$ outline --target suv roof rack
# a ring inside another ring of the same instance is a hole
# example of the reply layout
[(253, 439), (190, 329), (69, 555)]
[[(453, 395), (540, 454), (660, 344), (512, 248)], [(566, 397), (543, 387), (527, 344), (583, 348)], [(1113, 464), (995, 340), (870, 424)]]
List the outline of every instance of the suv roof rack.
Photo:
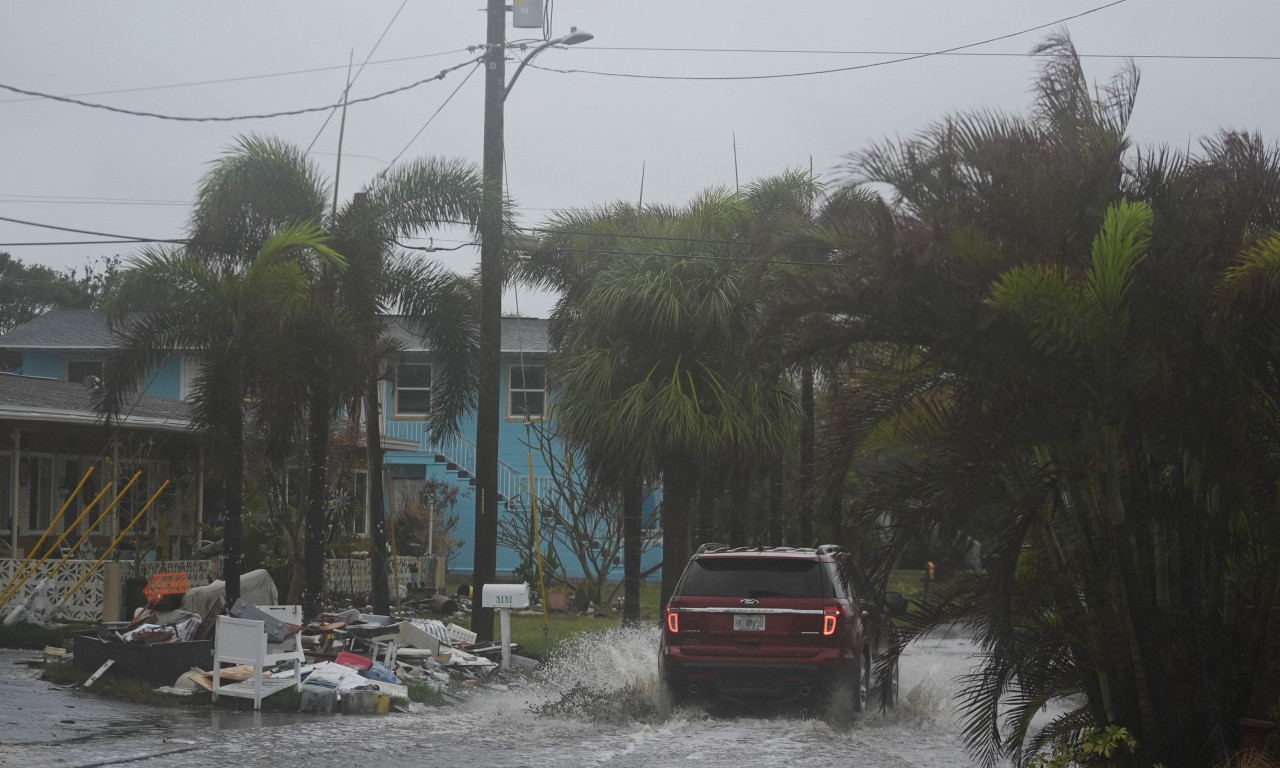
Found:
[(834, 556), (846, 551), (842, 545), (832, 544), (823, 544), (816, 547), (770, 546), (759, 545), (732, 547), (722, 543), (711, 542), (700, 545), (693, 555), (699, 555), (709, 553), (758, 553), (767, 552), (829, 555)]

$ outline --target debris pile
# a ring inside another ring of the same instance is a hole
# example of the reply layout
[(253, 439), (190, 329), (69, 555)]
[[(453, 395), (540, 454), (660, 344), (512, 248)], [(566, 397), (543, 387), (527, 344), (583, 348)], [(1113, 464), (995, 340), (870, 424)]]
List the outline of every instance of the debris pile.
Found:
[[(436, 618), (373, 615), (354, 608), (302, 620), (298, 606), (274, 606), (275, 587), (264, 572), (251, 572), (242, 583), (242, 599), (226, 610), (221, 583), (189, 589), (175, 579), (166, 579), (148, 594), (148, 605), (136, 611), (132, 622), (104, 623), (100, 629), (74, 638), (73, 658), (78, 670), (99, 672), (114, 664), (115, 673), (141, 677), (170, 692), (188, 695), (200, 691), (253, 698), (256, 709), (264, 696), (291, 687), (301, 691), (301, 711), (377, 714), (395, 707), (403, 711), (419, 710), (425, 702), (444, 705), (459, 702), (482, 689), (506, 690), (517, 678), (500, 670), (501, 644), (480, 644), (475, 634), (457, 624)], [(463, 597), (427, 596), (415, 601), (416, 607), (452, 613), (468, 601)], [(218, 637), (220, 627), (229, 639), (233, 632), (250, 634), (230, 651)], [(511, 667), (524, 672), (537, 667), (537, 660), (512, 655)]]

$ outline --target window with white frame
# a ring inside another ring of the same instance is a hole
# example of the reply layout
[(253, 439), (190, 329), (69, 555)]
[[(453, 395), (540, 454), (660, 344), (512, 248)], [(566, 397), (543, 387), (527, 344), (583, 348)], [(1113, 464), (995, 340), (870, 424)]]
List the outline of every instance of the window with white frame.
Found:
[(509, 371), (508, 404), (508, 418), (522, 418), (541, 419), (545, 417), (546, 407), (545, 366), (510, 366)]
[(397, 365), (394, 398), (394, 413), (395, 417), (426, 418), (431, 412), (432, 365), (427, 363), (402, 362)]

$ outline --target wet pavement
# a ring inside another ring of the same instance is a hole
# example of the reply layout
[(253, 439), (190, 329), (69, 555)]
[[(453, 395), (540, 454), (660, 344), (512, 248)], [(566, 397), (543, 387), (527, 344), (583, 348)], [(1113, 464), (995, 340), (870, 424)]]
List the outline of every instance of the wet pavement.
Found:
[(0, 765), (85, 767), (122, 764), (142, 758), (162, 757), (196, 750), (201, 739), (218, 732), (291, 726), (320, 719), (314, 715), (225, 711), (176, 699), (173, 707), (108, 699), (74, 686), (60, 686), (40, 679), (42, 652), (0, 648)]
[(712, 712), (696, 707), (682, 708), (664, 719), (655, 712), (657, 630), (610, 631), (566, 648), (543, 679), (509, 689), (479, 693), (463, 704), (415, 713), (376, 716), (238, 712), (183, 703), (170, 707), (118, 702), (39, 680), (38, 652), (0, 650), (0, 765), (81, 768), (122, 765), (138, 768), (201, 766), (233, 768), (438, 766), (451, 768), (608, 766), (618, 768), (699, 764), (703, 768), (791, 765), (883, 768), (966, 768), (970, 765), (952, 709), (957, 677), (971, 669), (972, 645), (964, 638), (944, 637), (918, 643), (903, 656), (901, 704), (894, 711), (869, 713), (851, 727), (839, 727), (787, 711)]

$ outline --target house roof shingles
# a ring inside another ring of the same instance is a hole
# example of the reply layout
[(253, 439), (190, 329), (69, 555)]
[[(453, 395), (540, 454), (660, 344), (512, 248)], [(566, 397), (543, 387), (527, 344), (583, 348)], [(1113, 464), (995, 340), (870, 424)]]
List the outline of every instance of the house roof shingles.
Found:
[(113, 346), (113, 337), (108, 327), (106, 314), (97, 311), (72, 309), (55, 309), (44, 313), (0, 336), (0, 348), (21, 349), (105, 349)]
[[(101, 423), (103, 416), (94, 409), (91, 390), (83, 384), (0, 372), (0, 419), (81, 424)], [(170, 431), (188, 431), (192, 430), (190, 408), (187, 402), (151, 396), (142, 396), (122, 414), (121, 423), (130, 426), (143, 426)]]
[[(0, 348), (17, 349), (107, 349), (114, 346), (114, 338), (110, 330), (104, 313), (92, 310), (54, 309), (0, 336)], [(502, 321), (501, 352), (544, 354), (549, 351), (548, 320), (536, 318), (516, 318), (504, 317)], [(426, 351), (413, 333), (406, 329), (401, 316), (388, 316), (385, 321), (388, 333), (405, 345), (406, 350)]]
[[(549, 351), (549, 321), (545, 319), (503, 317), (501, 327), (501, 341), (500, 348), (502, 353), (524, 353), (544, 355)], [(407, 351), (427, 351), (415, 335), (405, 327), (402, 316), (388, 316), (385, 321), (388, 334), (404, 345)], [(0, 336), (0, 347), (4, 339)]]

